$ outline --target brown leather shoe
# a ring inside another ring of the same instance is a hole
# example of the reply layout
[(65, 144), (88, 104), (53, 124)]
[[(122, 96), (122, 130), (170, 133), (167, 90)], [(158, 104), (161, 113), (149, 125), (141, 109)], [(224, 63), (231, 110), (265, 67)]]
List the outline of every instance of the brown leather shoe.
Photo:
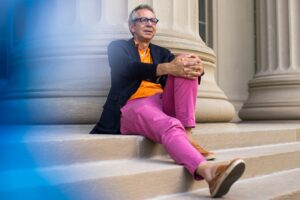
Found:
[(241, 177), (245, 170), (245, 166), (246, 166), (244, 161), (240, 159), (234, 159), (228, 164), (223, 164), (219, 166), (216, 170), (216, 174), (214, 178), (209, 182), (208, 182), (211, 195), (214, 198), (220, 197), (228, 193), (229, 190), (232, 185)]
[(194, 141), (192, 140), (190, 140), (190, 142), (195, 149), (203, 155), (206, 159), (207, 160), (215, 160), (216, 158), (215, 153), (211, 152), (208, 151), (203, 148), (198, 144)]

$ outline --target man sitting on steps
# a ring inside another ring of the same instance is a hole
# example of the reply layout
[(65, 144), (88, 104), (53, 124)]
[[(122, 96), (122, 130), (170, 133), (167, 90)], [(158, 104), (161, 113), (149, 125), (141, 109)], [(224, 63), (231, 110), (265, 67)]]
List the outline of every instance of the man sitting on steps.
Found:
[(195, 115), (198, 81), (203, 73), (204, 69), (201, 61), (196, 55), (190, 54), (181, 54), (175, 57), (169, 50), (150, 43), (156, 32), (156, 26), (158, 22), (152, 7), (145, 5), (140, 5), (130, 13), (128, 22), (133, 38), (127, 41), (121, 40), (111, 42), (108, 47), (108, 54), (109, 64), (111, 68), (111, 86), (107, 100), (103, 107), (103, 111), (99, 121), (90, 133), (103, 133), (116, 134), (120, 133), (124, 135), (134, 134), (141, 135), (155, 142), (162, 144), (166, 151), (176, 163), (183, 165), (193, 177), (197, 180), (205, 179), (208, 183), (212, 197), (220, 197), (226, 194), (234, 182), (238, 180), (242, 175), (245, 169), (245, 162), (240, 159), (235, 159), (226, 163), (208, 163), (207, 160), (214, 158), (214, 154), (203, 149), (192, 138), (191, 131), (195, 126)]

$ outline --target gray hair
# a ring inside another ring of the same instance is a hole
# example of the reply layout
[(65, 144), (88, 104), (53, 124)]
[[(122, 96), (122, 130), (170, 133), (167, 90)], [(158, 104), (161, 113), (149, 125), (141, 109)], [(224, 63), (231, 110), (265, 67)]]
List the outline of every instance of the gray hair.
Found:
[(138, 17), (137, 15), (137, 11), (140, 10), (145, 9), (150, 11), (154, 14), (155, 14), (154, 10), (150, 5), (144, 4), (142, 4), (138, 6), (133, 9), (129, 15), (128, 22), (128, 24), (129, 26), (134, 23), (134, 20)]

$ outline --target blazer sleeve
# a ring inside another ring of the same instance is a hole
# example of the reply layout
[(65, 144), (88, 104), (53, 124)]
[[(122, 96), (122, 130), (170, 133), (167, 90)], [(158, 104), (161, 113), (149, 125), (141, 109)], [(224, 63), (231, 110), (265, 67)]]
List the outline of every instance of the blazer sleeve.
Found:
[(175, 59), (175, 55), (173, 53), (169, 52), (168, 51), (169, 55), (168, 58), (168, 62), (170, 62)]
[(113, 42), (108, 45), (108, 57), (110, 68), (111, 66), (112, 73), (116, 73), (120, 75), (121, 76), (131, 79), (142, 80), (157, 76), (156, 75), (156, 72), (157, 64), (149, 64), (140, 62), (135, 60), (130, 51), (128, 46), (129, 45), (124, 42), (123, 43), (119, 41), (120, 42)]

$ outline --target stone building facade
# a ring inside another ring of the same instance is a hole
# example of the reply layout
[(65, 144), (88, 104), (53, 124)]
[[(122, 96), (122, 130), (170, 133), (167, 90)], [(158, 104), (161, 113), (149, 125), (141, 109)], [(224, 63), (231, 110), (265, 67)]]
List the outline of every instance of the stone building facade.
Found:
[[(23, 0), (15, 1), (3, 0), (0, 15), (1, 29), (0, 36), (1, 54), (0, 80), (1, 110), (6, 116), (1, 118), (1, 123), (60, 124), (91, 124), (96, 122), (101, 112), (101, 108), (106, 98), (110, 83), (110, 79), (106, 47), (111, 40), (131, 38), (127, 24), (128, 12), (141, 3), (150, 4), (154, 9), (159, 20), (157, 35), (153, 42), (170, 49), (175, 53), (186, 52), (196, 53), (204, 62), (206, 72), (199, 90), (197, 112), (197, 122), (225, 122), (241, 120), (300, 119), (300, 38), (299, 16), (300, 2), (296, 0), (281, 1), (277, 0), (231, 0), (223, 1), (213, 0), (209, 1), (187, 0), (75, 0), (47, 1), (41, 0), (29, 1)], [(199, 36), (199, 15), (205, 13), (205, 41)]]

